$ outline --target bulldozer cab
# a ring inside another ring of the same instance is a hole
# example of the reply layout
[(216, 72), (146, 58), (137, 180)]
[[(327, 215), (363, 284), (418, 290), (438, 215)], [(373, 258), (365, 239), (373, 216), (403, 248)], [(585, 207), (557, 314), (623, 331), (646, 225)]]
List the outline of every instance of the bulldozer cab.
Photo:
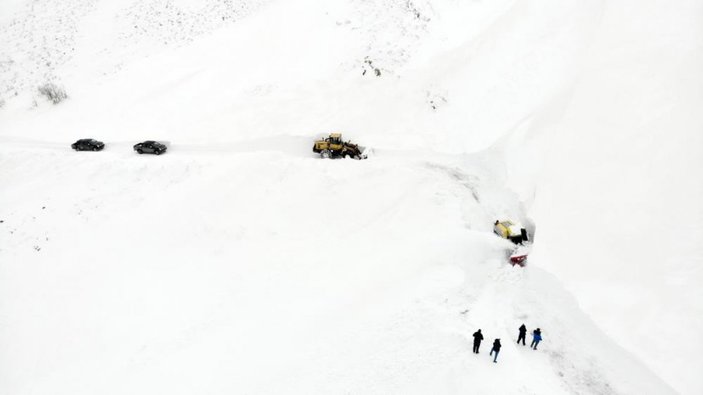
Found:
[(326, 140), (329, 144), (329, 148), (333, 150), (340, 150), (343, 148), (343, 144), (342, 137), (341, 133), (331, 133), (327, 139), (326, 137)]
[(341, 144), (342, 142), (342, 137), (341, 133), (331, 133), (327, 139), (328, 142), (335, 144)]

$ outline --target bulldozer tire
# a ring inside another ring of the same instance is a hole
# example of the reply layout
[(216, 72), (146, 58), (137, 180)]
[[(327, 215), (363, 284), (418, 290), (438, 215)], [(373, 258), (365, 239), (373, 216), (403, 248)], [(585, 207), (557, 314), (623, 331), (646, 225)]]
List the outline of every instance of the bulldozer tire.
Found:
[(331, 157), (331, 153), (330, 150), (322, 150), (320, 154), (321, 158), (323, 158), (327, 159)]

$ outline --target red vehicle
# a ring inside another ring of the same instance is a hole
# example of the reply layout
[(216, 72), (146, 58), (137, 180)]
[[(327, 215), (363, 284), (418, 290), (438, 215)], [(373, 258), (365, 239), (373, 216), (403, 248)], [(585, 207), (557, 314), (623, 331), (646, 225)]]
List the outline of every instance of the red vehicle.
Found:
[(525, 266), (530, 247), (530, 244), (526, 245), (518, 246), (512, 253), (509, 258), (510, 261), (513, 266), (516, 265), (523, 267)]

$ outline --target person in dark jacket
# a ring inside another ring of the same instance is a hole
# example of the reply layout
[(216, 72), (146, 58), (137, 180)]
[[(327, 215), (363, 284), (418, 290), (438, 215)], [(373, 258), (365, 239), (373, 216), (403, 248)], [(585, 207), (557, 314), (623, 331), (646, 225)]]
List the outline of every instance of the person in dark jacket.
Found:
[(473, 334), (474, 339), (473, 344), (473, 352), (477, 354), (479, 353), (479, 349), (481, 341), (483, 340), (483, 336), (480, 328), (478, 331)]
[(497, 363), (497, 357), (499, 353), (501, 346), (500, 339), (495, 339), (493, 345), (492, 349), (489, 355), (489, 356), (494, 354), (495, 352), (494, 361), (492, 362)]
[(532, 347), (535, 351), (537, 348), (537, 346), (542, 339), (541, 334), (541, 330), (542, 329), (538, 328), (532, 332), (533, 339), (531, 345), (531, 349)]
[(522, 341), (523, 346), (525, 345), (526, 329), (525, 325), (523, 323), (519, 328), (519, 335), (517, 340), (517, 344), (519, 344), (522, 339)]

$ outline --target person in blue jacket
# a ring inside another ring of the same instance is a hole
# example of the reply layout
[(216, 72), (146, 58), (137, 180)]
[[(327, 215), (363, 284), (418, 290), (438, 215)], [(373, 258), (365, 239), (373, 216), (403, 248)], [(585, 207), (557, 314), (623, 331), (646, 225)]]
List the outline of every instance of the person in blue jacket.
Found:
[(494, 354), (495, 352), (494, 361), (492, 362), (497, 363), (497, 357), (499, 353), (501, 346), (500, 339), (495, 339), (493, 345), (493, 347), (489, 355), (490, 356)]
[(533, 339), (531, 345), (531, 349), (532, 347), (535, 351), (537, 348), (537, 346), (542, 339), (541, 334), (541, 330), (539, 327), (532, 332)]

